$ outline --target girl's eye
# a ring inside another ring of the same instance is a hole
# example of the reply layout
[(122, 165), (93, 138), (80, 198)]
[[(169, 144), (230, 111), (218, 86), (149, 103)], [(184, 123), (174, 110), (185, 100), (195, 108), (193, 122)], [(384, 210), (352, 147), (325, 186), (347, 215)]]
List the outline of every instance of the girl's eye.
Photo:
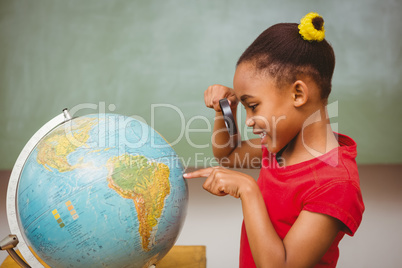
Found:
[(250, 105), (248, 106), (252, 111), (256, 111), (255, 110), (258, 105), (256, 104), (254, 105)]

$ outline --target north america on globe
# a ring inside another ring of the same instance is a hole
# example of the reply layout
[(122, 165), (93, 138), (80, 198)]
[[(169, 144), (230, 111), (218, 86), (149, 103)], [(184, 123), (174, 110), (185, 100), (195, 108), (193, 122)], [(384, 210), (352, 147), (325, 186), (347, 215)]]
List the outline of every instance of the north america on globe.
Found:
[(68, 132), (65, 128), (59, 128), (46, 137), (42, 142), (38, 144), (38, 151), (37, 162), (42, 165), (51, 172), (51, 168), (57, 169), (60, 173), (71, 171), (81, 166), (80, 163), (74, 164), (69, 164), (67, 157), (79, 147), (84, 146), (88, 146), (86, 143), (90, 136), (90, 130), (97, 124), (97, 120), (94, 118), (77, 118), (75, 122), (69, 126)]

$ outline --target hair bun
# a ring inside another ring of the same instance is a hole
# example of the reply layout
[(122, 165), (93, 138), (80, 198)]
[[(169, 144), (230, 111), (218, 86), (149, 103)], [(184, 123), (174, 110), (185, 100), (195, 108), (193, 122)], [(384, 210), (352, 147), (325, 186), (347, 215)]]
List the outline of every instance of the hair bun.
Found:
[(311, 42), (314, 41), (321, 42), (325, 37), (324, 21), (322, 17), (317, 13), (314, 12), (310, 12), (305, 16), (301, 19), (300, 23), (298, 26), (300, 35), (304, 38), (303, 39)]

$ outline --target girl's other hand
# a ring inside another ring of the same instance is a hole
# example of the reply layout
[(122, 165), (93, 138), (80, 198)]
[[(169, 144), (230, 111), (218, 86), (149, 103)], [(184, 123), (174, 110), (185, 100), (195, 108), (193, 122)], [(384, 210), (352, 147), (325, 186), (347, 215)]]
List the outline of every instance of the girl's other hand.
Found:
[(204, 98), (205, 104), (208, 108), (212, 108), (213, 109), (217, 112), (221, 112), (221, 109), (218, 101), (224, 98), (228, 99), (229, 102), (232, 109), (236, 108), (238, 103), (238, 100), (232, 89), (222, 85), (216, 84), (208, 87), (208, 88), (204, 93)]

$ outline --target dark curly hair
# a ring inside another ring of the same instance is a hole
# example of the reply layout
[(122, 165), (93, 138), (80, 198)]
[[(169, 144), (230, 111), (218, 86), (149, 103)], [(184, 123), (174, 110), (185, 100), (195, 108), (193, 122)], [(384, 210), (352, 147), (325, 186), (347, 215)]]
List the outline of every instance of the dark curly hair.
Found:
[[(321, 91), (321, 98), (326, 101), (331, 91), (331, 82), (335, 64), (335, 56), (331, 45), (325, 39), (321, 42), (304, 40), (299, 33), (298, 24), (294, 23), (280, 23), (270, 27), (260, 34), (254, 42), (246, 49), (237, 62), (237, 66), (244, 62), (249, 62), (253, 64), (259, 72), (267, 72), (275, 79), (278, 87), (282, 87), (283, 85), (295, 82), (302, 75), (309, 75), (316, 83)], [(316, 20), (312, 22), (316, 29), (320, 29), (323, 25), (323, 20)]]

